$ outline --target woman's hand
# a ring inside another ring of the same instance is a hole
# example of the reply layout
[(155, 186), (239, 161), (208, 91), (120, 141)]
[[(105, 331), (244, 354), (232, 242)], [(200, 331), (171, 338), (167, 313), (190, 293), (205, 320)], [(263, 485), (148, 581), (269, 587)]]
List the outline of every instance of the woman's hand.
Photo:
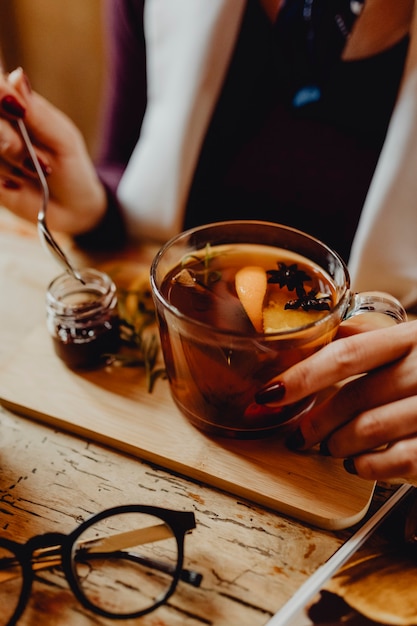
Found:
[(50, 195), (50, 202), (48, 206), (48, 225), (53, 229), (73, 234), (85, 232), (96, 226), (104, 215), (106, 208), (106, 197), (104, 189), (97, 176), (80, 132), (70, 119), (38, 94), (32, 91), (24, 72), (20, 68), (8, 75), (0, 75), (0, 204), (6, 207), (19, 216), (34, 222), (41, 204), (40, 188), (33, 165), (21, 138), (16, 122), (19, 118), (23, 119), (36, 149), (37, 154), (47, 179)]
[(320, 443), (322, 452), (338, 458), (344, 458), (346, 470), (367, 479), (384, 480), (399, 478), (412, 478), (417, 476), (417, 320), (357, 334), (336, 340), (318, 352), (284, 372), (259, 393), (257, 399), (262, 404), (284, 405), (295, 402), (310, 394), (323, 391), (330, 386), (339, 385), (336, 390), (302, 418), (296, 430), (290, 436), (287, 443), (292, 450), (305, 450)]

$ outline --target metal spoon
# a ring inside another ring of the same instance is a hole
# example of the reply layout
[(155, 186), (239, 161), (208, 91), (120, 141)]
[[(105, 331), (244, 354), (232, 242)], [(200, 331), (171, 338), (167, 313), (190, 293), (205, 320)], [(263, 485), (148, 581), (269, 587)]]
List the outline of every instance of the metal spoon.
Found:
[(47, 226), (46, 221), (46, 210), (49, 200), (49, 189), (42, 169), (23, 120), (19, 119), (17, 122), (24, 142), (31, 158), (42, 188), (42, 206), (38, 213), (37, 220), (38, 232), (42, 242), (46, 243), (46, 248), (50, 251), (59, 263), (77, 280), (84, 284), (84, 282), (78, 270), (74, 269), (66, 256), (60, 247), (54, 239)]

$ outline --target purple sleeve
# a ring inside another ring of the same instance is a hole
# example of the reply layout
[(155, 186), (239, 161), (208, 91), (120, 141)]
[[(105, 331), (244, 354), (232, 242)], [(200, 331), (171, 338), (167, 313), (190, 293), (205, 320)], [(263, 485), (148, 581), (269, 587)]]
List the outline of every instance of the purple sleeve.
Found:
[(106, 72), (99, 155), (97, 163), (99, 167), (115, 167), (119, 178), (135, 146), (139, 136), (146, 105), (146, 57), (143, 24), (143, 12), (144, 0), (105, 0), (105, 30), (107, 39), (106, 62)]
[(108, 204), (108, 211), (101, 224), (91, 232), (76, 238), (80, 245), (92, 248), (113, 247), (122, 243), (125, 238), (125, 234), (122, 216), (116, 198), (116, 190), (127, 163), (139, 137), (147, 100), (146, 77), (146, 56), (143, 21), (144, 0), (105, 0), (104, 7), (105, 49), (105, 83), (99, 135), (99, 148), (96, 163), (97, 172), (106, 189)]

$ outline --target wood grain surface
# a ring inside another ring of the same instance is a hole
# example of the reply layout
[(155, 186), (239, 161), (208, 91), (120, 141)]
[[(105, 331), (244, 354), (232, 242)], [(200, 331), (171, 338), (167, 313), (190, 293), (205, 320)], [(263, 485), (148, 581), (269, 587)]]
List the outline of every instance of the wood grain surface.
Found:
[[(49, 532), (69, 532), (89, 516), (109, 507), (125, 504), (147, 504), (181, 510), (194, 510), (197, 527), (185, 540), (185, 566), (203, 574), (202, 586), (197, 590), (181, 583), (168, 605), (142, 619), (123, 621), (129, 626), (264, 626), (270, 618), (292, 595), (297, 589), (342, 543), (342, 534), (316, 529), (198, 482), (189, 480), (104, 446), (16, 415), (0, 406), (0, 514), (1, 536), (23, 542), (34, 534)], [(53, 585), (35, 580), (30, 602), (18, 626), (110, 626), (116, 622), (90, 614), (79, 605), (62, 576), (57, 573)]]
[(235, 441), (222, 438), (212, 439), (201, 433), (184, 418), (172, 401), (167, 381), (159, 380), (152, 394), (147, 391), (142, 370), (116, 367), (106, 368), (81, 374), (69, 370), (55, 355), (45, 325), (41, 325), (23, 339), (20, 348), (1, 370), (0, 381), (0, 399), (5, 406), (36, 419), (106, 444), (189, 477), (202, 481), (322, 528), (331, 529), (345, 528), (359, 521), (367, 511), (373, 492), (373, 484), (346, 473), (340, 460), (321, 456), (315, 451), (308, 453), (296, 453), (288, 451), (281, 435), (254, 441)]
[[(264, 626), (316, 569), (330, 557), (352, 530), (330, 531), (311, 526), (266, 507), (157, 465), (98, 442), (93, 423), (85, 407), (77, 408), (81, 432), (91, 432), (91, 437), (64, 432), (71, 427), (61, 420), (59, 428), (25, 417), (0, 406), (0, 536), (23, 542), (35, 534), (52, 531), (69, 532), (89, 516), (111, 506), (134, 503), (195, 511), (197, 527), (186, 539), (184, 564), (204, 574), (201, 589), (190, 589), (182, 583), (168, 604), (142, 619), (125, 621), (126, 626), (139, 623), (143, 626)], [(43, 398), (54, 396), (56, 407), (62, 407), (66, 397), (61, 395), (61, 365), (55, 358), (53, 369), (37, 383), (51, 344), (44, 337), (45, 297), (46, 284), (58, 273), (56, 264), (40, 245), (35, 228), (0, 209), (0, 379), (3, 392), (9, 395), (18, 385), (18, 400), (26, 406), (25, 394), (38, 384), (37, 394)], [(71, 593), (65, 580), (57, 572), (52, 585), (34, 581), (30, 602), (18, 625), (25, 626), (109, 626), (115, 622), (94, 615), (83, 609)], [(143, 260), (145, 250), (121, 251), (119, 255), (87, 257), (63, 241), (72, 259), (78, 258), (80, 265), (100, 266), (109, 262)], [(100, 406), (105, 406), (110, 389), (103, 393), (103, 383), (80, 379), (77, 384), (102, 398), (95, 420), (100, 420)], [(36, 351), (37, 376), (30, 381), (22, 349), (25, 345)], [(158, 384), (157, 391), (160, 405), (174, 408), (168, 396)], [(369, 508), (373, 509), (387, 497), (379, 485)], [(322, 487), (316, 484), (317, 489), (307, 506), (313, 507)], [(141, 386), (137, 370), (128, 385)], [(333, 492), (333, 500), (342, 500), (345, 495)], [(287, 476), (287, 489), (292, 489), (292, 476)], [(10, 377), (14, 381), (11, 389), (5, 382)], [(276, 448), (270, 459), (279, 457)], [(198, 441), (207, 439), (194, 433)], [(19, 370), (22, 357), (25, 362)]]

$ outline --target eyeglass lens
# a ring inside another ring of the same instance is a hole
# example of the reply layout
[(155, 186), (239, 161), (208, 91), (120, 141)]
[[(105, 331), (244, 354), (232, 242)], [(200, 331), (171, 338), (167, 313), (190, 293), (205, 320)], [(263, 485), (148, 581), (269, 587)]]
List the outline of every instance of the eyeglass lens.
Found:
[(175, 585), (174, 578), (177, 572), (178, 556), (177, 541), (172, 530), (159, 517), (137, 512), (112, 515), (88, 527), (77, 539), (72, 548), (72, 567), (79, 589), (88, 601), (100, 610), (113, 615), (129, 615), (148, 610), (166, 597)]
[(23, 575), (21, 566), (14, 554), (4, 547), (0, 546), (0, 608), (0, 625), (5, 626), (9, 623), (16, 610), (22, 590), (23, 582)]

